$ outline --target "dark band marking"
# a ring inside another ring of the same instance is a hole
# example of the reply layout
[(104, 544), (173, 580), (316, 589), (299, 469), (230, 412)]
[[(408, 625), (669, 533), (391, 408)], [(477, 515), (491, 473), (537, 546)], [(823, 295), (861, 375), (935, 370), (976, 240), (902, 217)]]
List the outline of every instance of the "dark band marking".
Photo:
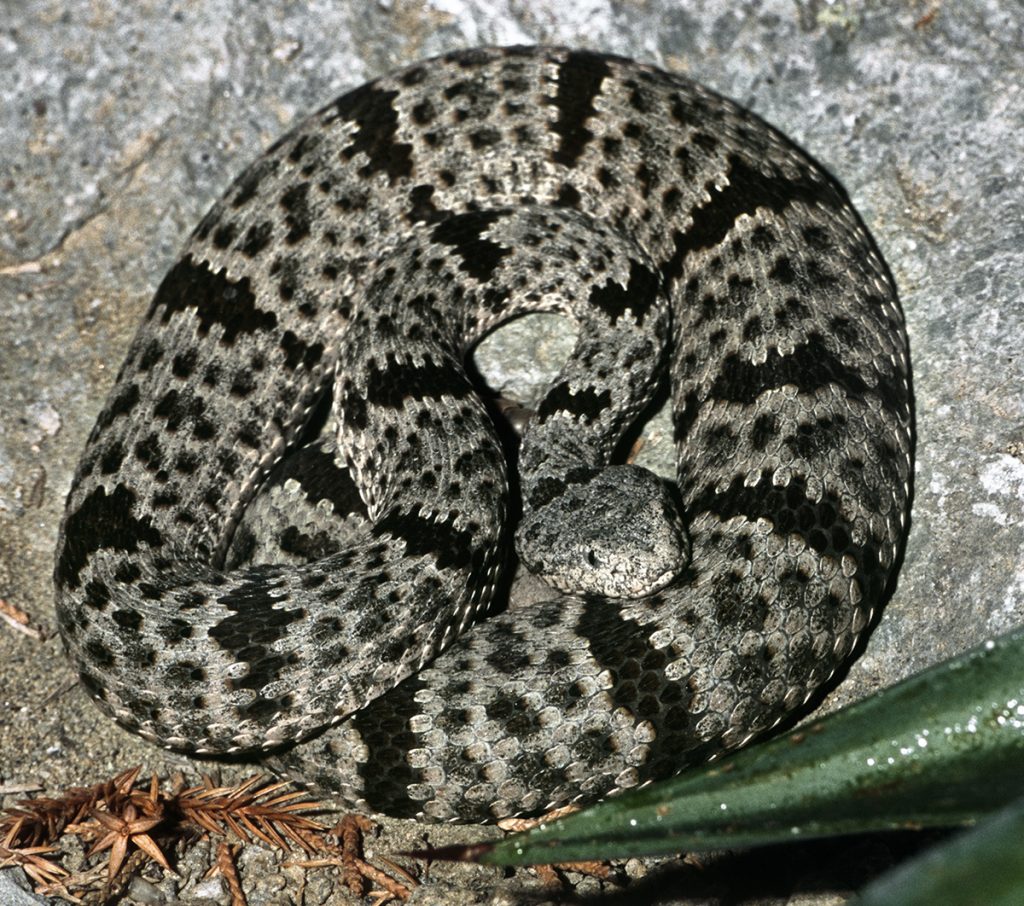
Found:
[(287, 301), (293, 299), (300, 286), (301, 276), (301, 266), (297, 258), (292, 255), (283, 255), (276, 258), (271, 265), (268, 273), (276, 279), (279, 297)]
[(385, 173), (392, 184), (399, 178), (409, 176), (412, 171), (411, 144), (394, 141), (398, 124), (398, 116), (392, 102), (399, 96), (399, 91), (384, 91), (373, 82), (348, 93), (333, 104), (334, 114), (324, 121), (326, 125), (338, 120), (354, 121), (359, 128), (351, 144), (341, 152), (348, 160), (363, 152), (368, 159), (368, 163), (359, 170), (361, 176), (368, 177), (378, 173)]
[(432, 199), (436, 186), (425, 184), (415, 186), (410, 192), (409, 199), (409, 211), (406, 216), (410, 223), (434, 220), (440, 215)]
[(541, 424), (555, 413), (563, 412), (588, 424), (596, 420), (609, 408), (611, 396), (610, 390), (606, 388), (599, 393), (589, 386), (574, 392), (568, 382), (561, 382), (551, 389), (540, 404), (537, 414), (537, 423)]
[[(484, 660), (488, 667), (500, 675), (511, 679), (531, 664), (531, 642), (524, 633), (518, 630), (512, 622), (505, 620), (500, 635), (492, 631), (489, 636), (496, 642), (483, 653)], [(514, 718), (511, 714), (504, 714), (501, 718), (493, 710), (503, 698), (499, 697), (483, 704), (490, 718), (495, 719), (509, 719), (510, 723), (506, 725), (508, 735), (523, 739), (537, 731), (537, 727), (530, 727), (530, 720), (513, 727)], [(522, 717), (525, 713), (517, 708), (517, 713)]]
[(124, 447), (119, 441), (115, 441), (108, 450), (106, 450), (100, 460), (101, 474), (108, 475), (115, 473), (120, 467), (125, 455)]
[[(293, 525), (287, 527), (278, 538), (278, 545), (281, 551), (301, 559), (304, 563), (311, 563), (339, 553), (342, 549), (340, 541), (335, 535), (322, 531), (307, 533)], [(242, 539), (250, 544), (250, 550), (239, 548), (237, 542), (235, 543), (238, 559), (243, 562), (251, 556), (251, 547), (255, 545), (256, 537), (251, 535)], [(327, 576), (317, 576), (313, 576), (310, 581), (326, 580)]]
[(818, 553), (830, 555), (837, 559), (846, 553), (861, 562), (877, 562), (877, 552), (868, 558), (865, 551), (878, 549), (871, 540), (857, 547), (852, 541), (853, 526), (841, 516), (842, 499), (832, 492), (825, 492), (817, 502), (808, 496), (806, 478), (794, 475), (786, 486), (773, 485), (771, 472), (765, 470), (754, 485), (748, 485), (745, 476), (736, 476), (725, 491), (718, 492), (714, 485), (707, 486), (689, 502), (686, 508), (690, 519), (702, 513), (713, 513), (724, 522), (739, 515), (753, 521), (763, 518), (770, 521), (779, 535), (796, 534)]
[(570, 487), (587, 484), (599, 474), (598, 470), (585, 467), (578, 467), (569, 470), (563, 478), (543, 477), (536, 482), (530, 491), (528, 501), (531, 508), (536, 510), (548, 504), (565, 493)]
[(594, 134), (586, 126), (587, 120), (597, 112), (593, 105), (593, 101), (600, 91), (603, 81), (611, 73), (606, 59), (601, 55), (584, 51), (570, 52), (559, 67), (557, 93), (550, 103), (558, 109), (558, 118), (551, 128), (559, 137), (559, 147), (552, 153), (554, 162), (569, 167), (573, 167)]
[(199, 321), (198, 334), (205, 337), (213, 325), (220, 325), (223, 331), (220, 342), (230, 347), (239, 335), (273, 329), (278, 324), (275, 312), (257, 308), (255, 294), (251, 291), (248, 277), (234, 281), (225, 276), (223, 271), (213, 272), (207, 262), (195, 263), (190, 255), (185, 255), (167, 274), (157, 291), (146, 316), (151, 319), (161, 307), (161, 323), (166, 324), (173, 315), (194, 308)]
[(482, 236), (490, 226), (506, 215), (501, 211), (472, 211), (466, 213), (448, 216), (434, 227), (431, 236), (433, 240), (451, 247), (462, 260), (460, 269), (482, 283), (489, 281), (500, 263), (510, 250)]
[(750, 404), (768, 390), (792, 384), (802, 393), (811, 394), (824, 387), (834, 384), (844, 389), (848, 396), (854, 399), (863, 399), (868, 392), (876, 395), (891, 412), (905, 413), (907, 405), (904, 393), (898, 383), (880, 378), (875, 387), (870, 387), (856, 371), (842, 362), (818, 333), (811, 333), (805, 342), (785, 356), (772, 348), (763, 363), (755, 364), (744, 360), (739, 354), (733, 353), (725, 357), (708, 397), (715, 399)]
[(374, 538), (386, 535), (401, 541), (405, 544), (407, 557), (433, 556), (438, 569), (462, 569), (472, 566), (479, 568), (488, 557), (473, 532), (465, 529), (456, 529), (448, 519), (438, 520), (424, 517), (417, 511), (401, 511), (396, 509), (391, 511), (375, 523), (372, 532)]
[(65, 588), (78, 588), (80, 571), (91, 555), (99, 549), (128, 553), (136, 552), (141, 542), (151, 547), (159, 547), (163, 542), (160, 532), (152, 526), (149, 517), (136, 518), (132, 513), (136, 498), (134, 493), (119, 483), (109, 495), (103, 486), (96, 487), (69, 517), (64, 527), (64, 543), (55, 572), (56, 585)]
[[(698, 738), (694, 730), (695, 716), (688, 711), (693, 694), (687, 683), (668, 679), (664, 670), (669, 658), (668, 653), (651, 645), (649, 638), (652, 628), (622, 618), (617, 605), (608, 599), (588, 598), (575, 627), (575, 635), (586, 640), (591, 654), (601, 667), (612, 672), (616, 682), (609, 693), (616, 707), (627, 708), (637, 722), (648, 720), (653, 724), (659, 736), (665, 734), (676, 740)], [(681, 751), (673, 751), (674, 760), (663, 758), (655, 741), (648, 768), (655, 774), (676, 772), (680, 767), (679, 758)], [(718, 748), (715, 740), (685, 751), (686, 763), (692, 763), (704, 760)]]
[(143, 621), (141, 615), (135, 610), (122, 608), (112, 612), (111, 617), (112, 621), (123, 631), (132, 635), (137, 635)]
[(638, 326), (642, 326), (645, 318), (655, 303), (660, 289), (660, 279), (659, 275), (635, 261), (631, 262), (628, 284), (625, 288), (611, 280), (601, 286), (592, 288), (589, 300), (591, 304), (606, 314), (614, 326), (627, 309), (632, 312)]
[(284, 458), (278, 468), (267, 482), (267, 486), (282, 485), (291, 477), (298, 481), (307, 500), (314, 505), (322, 498), (330, 501), (336, 515), (342, 518), (354, 513), (366, 517), (367, 512), (349, 469), (338, 464), (332, 454), (325, 451), (318, 442), (301, 448)]
[[(415, 698), (428, 684), (415, 674), (364, 709), (355, 712), (350, 719), (368, 751), (367, 761), (358, 763), (358, 773), (362, 783), (364, 797), (373, 811), (384, 811), (398, 818), (413, 818), (422, 810), (423, 803), (409, 798), (408, 788), (423, 781), (420, 771), (410, 766), (404, 754), (423, 745), (422, 740), (409, 729), (410, 719), (421, 713), (422, 707)], [(330, 768), (334, 759), (325, 759), (314, 762), (327, 765), (321, 783), (328, 789), (338, 786), (338, 773)], [(377, 714), (387, 715), (387, 723), (382, 723)]]
[(138, 362), (137, 367), (140, 372), (144, 372), (148, 371), (156, 365), (164, 356), (164, 350), (158, 339), (152, 338), (148, 342), (138, 358)]
[(778, 418), (776, 413), (768, 413), (762, 413), (756, 417), (750, 429), (750, 443), (755, 450), (762, 451), (767, 447), (768, 442), (778, 434)]
[(288, 600), (287, 593), (281, 592), (280, 568), (271, 566), (247, 568), (240, 576), (237, 586), (216, 600), (233, 613), (208, 630), (208, 635), (235, 660), (247, 662), (250, 666), (247, 677), (231, 680), (231, 687), (257, 689), (276, 678), (278, 669), (285, 665), (285, 657), (271, 650), (271, 646), (286, 636), (288, 626), (304, 618), (307, 612), (301, 607), (288, 608), (282, 605)]
[[(366, 374), (365, 403), (391, 409), (402, 408), (407, 400), (419, 401), (447, 397), (458, 400), (466, 398), (474, 393), (472, 386), (466, 377), (448, 361), (439, 363), (427, 358), (422, 364), (406, 361), (398, 361), (389, 353), (383, 367), (372, 365)], [(347, 392), (344, 401), (347, 406), (353, 393)]]
[(729, 155), (728, 185), (720, 192), (710, 185), (711, 201), (693, 212), (693, 222), (685, 232), (676, 235), (674, 253), (663, 270), (667, 278), (674, 279), (680, 275), (686, 256), (692, 252), (713, 247), (722, 241), (742, 214), (754, 215), (758, 208), (764, 208), (780, 214), (795, 202), (823, 205), (837, 210), (844, 204), (841, 195), (831, 183), (812, 178), (810, 171), (803, 171), (799, 177), (789, 178), (779, 172), (768, 175), (753, 167), (737, 155)]

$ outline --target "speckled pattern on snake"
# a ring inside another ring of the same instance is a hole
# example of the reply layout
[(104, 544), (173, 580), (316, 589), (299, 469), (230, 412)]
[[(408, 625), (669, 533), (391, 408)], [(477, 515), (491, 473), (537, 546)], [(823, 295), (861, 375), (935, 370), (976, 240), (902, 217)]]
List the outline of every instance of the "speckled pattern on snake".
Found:
[[(351, 91), (302, 122), (247, 169), (203, 219), (158, 289), (88, 442), (67, 502), (55, 569), (60, 630), (86, 688), (119, 723), (160, 744), (190, 753), (270, 753), (288, 770), (359, 808), (437, 820), (483, 821), (591, 800), (674, 772), (746, 742), (807, 701), (847, 658), (885, 593), (904, 536), (911, 457), (907, 340), (892, 278), (844, 193), (814, 162), (757, 117), (685, 78), (611, 56), (553, 47), (466, 50), (415, 65)], [(491, 413), (466, 374), (464, 356), (482, 336), (513, 315), (542, 310), (563, 313), (580, 327), (574, 350), (529, 420), (519, 449), (511, 504), (506, 457)], [(634, 464), (610, 465), (616, 446), (666, 372), (670, 380), (679, 492)], [(551, 590), (482, 621), (513, 552)]]

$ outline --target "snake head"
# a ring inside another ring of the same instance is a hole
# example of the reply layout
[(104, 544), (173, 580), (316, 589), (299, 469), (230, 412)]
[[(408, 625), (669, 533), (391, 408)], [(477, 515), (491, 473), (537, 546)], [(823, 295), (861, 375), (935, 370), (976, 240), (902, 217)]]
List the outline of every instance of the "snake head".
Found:
[(553, 587), (568, 594), (594, 594), (616, 598), (640, 597), (656, 592), (671, 582), (688, 565), (690, 554), (689, 539), (665, 482), (648, 470), (632, 465), (618, 465), (601, 468), (574, 468), (562, 478), (547, 477), (534, 483), (524, 494), (524, 514), (516, 535), (517, 552), (528, 569)]

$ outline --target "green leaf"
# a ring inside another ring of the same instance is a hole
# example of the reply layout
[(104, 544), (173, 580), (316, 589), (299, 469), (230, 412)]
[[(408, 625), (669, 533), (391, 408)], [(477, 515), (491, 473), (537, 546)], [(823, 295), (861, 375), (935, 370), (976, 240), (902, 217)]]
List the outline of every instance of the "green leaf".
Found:
[(1024, 901), (1024, 799), (1020, 799), (1007, 809), (986, 820), (970, 831), (963, 833), (888, 873), (865, 888), (850, 906), (932, 906), (938, 902), (946, 906), (1020, 906)]
[(1024, 632), (1023, 628), (919, 674), (847, 708), (771, 740), (672, 779), (603, 802), (583, 812), (493, 844), (480, 844), (468, 857), (503, 865), (539, 864), (747, 846), (848, 833), (971, 823), (1024, 793)]

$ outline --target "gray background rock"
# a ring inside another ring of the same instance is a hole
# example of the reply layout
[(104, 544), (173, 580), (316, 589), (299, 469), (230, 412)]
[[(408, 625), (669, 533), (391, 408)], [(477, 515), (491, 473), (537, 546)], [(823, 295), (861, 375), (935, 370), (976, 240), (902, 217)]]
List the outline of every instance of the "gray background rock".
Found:
[[(41, 641), (0, 625), (0, 789), (33, 782), (51, 791), (70, 784), (96, 782), (135, 762), (165, 774), (186, 764), (135, 739), (102, 718), (77, 688), (54, 632), (50, 572), (56, 528), (75, 462), (148, 299), (191, 227), (239, 169), (300, 115), (383, 70), (418, 57), (476, 43), (559, 42), (609, 50), (686, 72), (753, 108), (810, 150), (843, 182), (878, 241), (899, 285), (911, 335), (917, 421), (917, 459), (912, 530), (898, 588), (861, 657), (825, 705), (842, 704), (1024, 622), (1024, 393), (1022, 389), (1024, 322), (1024, 6), (1005, 0), (884, 2), (620, 0), (454, 0), (257, 4), (216, 0), (156, 3), (6, 1), (0, 17), (0, 598), (26, 611), (49, 636)], [(663, 903), (661, 890), (702, 903), (725, 895), (753, 902), (831, 903), (894, 857), (889, 844), (862, 841), (743, 857), (719, 877), (685, 867), (639, 885), (634, 894)], [(518, 902), (528, 878), (504, 879), (499, 871), (435, 869), (444, 902)], [(507, 363), (554, 356), (566, 343), (537, 339), (544, 319), (533, 319), (513, 338), (489, 344), (500, 362), (487, 367), (493, 382), (521, 387)], [(375, 848), (382, 853), (421, 844), (423, 828), (392, 823)], [(654, 423), (645, 454), (665, 456), (668, 435)], [(254, 866), (255, 902), (288, 902), (263, 884)], [(433, 844), (480, 835), (432, 828)]]

